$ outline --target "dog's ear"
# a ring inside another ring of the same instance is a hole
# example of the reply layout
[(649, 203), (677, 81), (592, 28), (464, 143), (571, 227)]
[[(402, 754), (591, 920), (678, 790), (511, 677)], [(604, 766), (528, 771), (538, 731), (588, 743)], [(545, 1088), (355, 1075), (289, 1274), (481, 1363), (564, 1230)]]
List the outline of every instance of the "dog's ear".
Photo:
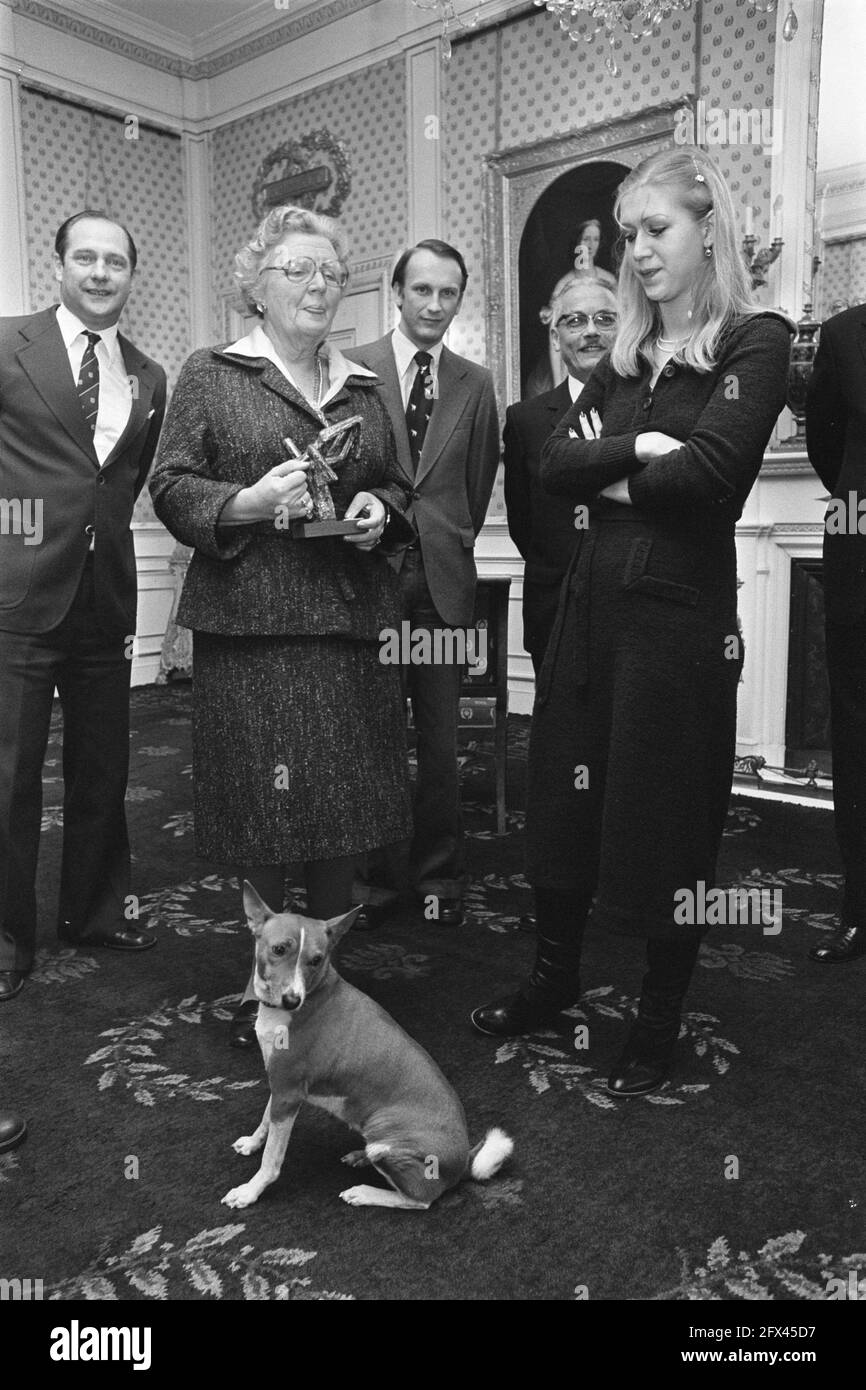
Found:
[(358, 904), (347, 913), (329, 920), (325, 922), (326, 931), (335, 946), (351, 927), (360, 911), (362, 904)]
[(249, 882), (245, 880), (243, 884), (243, 903), (247, 921), (251, 931), (256, 935), (260, 933), (266, 921), (274, 915), (272, 911)]

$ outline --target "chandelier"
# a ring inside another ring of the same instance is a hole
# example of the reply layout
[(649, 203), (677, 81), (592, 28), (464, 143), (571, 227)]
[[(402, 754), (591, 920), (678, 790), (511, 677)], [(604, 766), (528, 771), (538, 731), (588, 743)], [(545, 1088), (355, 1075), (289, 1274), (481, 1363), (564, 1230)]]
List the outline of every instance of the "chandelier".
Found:
[[(620, 43), (618, 28), (635, 41), (660, 33), (662, 22), (674, 11), (689, 11), (693, 0), (533, 0), (536, 5), (545, 8), (558, 18), (560, 28), (576, 43), (582, 41), (593, 44), (602, 30), (611, 48), (604, 62), (612, 76), (619, 76), (620, 70), (616, 61), (615, 52)], [(591, 22), (587, 25), (579, 25), (583, 14)]]

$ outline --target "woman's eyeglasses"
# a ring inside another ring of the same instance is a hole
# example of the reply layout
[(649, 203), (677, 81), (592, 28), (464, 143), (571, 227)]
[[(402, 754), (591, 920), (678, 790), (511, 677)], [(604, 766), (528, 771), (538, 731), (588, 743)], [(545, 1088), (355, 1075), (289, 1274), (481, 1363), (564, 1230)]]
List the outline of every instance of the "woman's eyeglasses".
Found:
[(569, 329), (577, 331), (585, 329), (590, 323), (594, 323), (600, 330), (610, 330), (618, 325), (618, 313), (611, 311), (600, 311), (594, 314), (588, 314), (579, 311), (570, 314), (561, 316), (554, 326), (558, 328), (563, 325)]
[(289, 259), (282, 265), (264, 267), (264, 270), (276, 270), (283, 274), (291, 283), (305, 284), (311, 281), (319, 270), (327, 285), (343, 289), (348, 281), (348, 271), (336, 260), (315, 261), (312, 257), (303, 256)]

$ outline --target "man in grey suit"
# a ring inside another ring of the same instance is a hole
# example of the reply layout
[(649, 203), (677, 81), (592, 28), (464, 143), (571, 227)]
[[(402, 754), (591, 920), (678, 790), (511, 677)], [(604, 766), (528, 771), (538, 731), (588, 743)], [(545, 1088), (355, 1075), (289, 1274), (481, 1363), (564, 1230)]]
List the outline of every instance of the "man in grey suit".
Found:
[[(462, 302), (468, 275), (462, 255), (446, 243), (430, 238), (403, 252), (391, 278), (401, 319), (396, 330), (373, 343), (348, 350), (346, 355), (377, 373), (394, 431), (399, 461), (412, 489), (407, 515), (418, 531), (418, 541), (397, 558), (404, 619), (413, 632), (468, 629), (473, 622), (476, 579), (474, 544), (484, 520), (499, 459), (499, 429), (491, 372), (445, 348), (443, 339)], [(433, 907), (429, 915), (444, 925), (459, 925), (463, 918), (462, 896), (466, 881), (457, 756), (458, 703), (463, 670), (461, 665), (433, 662), (403, 667), (417, 730), (418, 773), (414, 806), (414, 834), (409, 853), (408, 875), (411, 888)], [(368, 904), (360, 915), (360, 927), (376, 926), (396, 900)], [(392, 866), (387, 875), (371, 864), (371, 880), (387, 877), (394, 889), (393, 856), (387, 856)], [(434, 639), (428, 646), (435, 655), (438, 645)]]
[(68, 219), (56, 233), (54, 265), (61, 304), (35, 314), (0, 320), (0, 614), (0, 1003), (18, 995), (33, 961), (37, 921), (35, 883), (41, 820), (42, 771), (56, 687), (63, 710), (64, 824), (57, 934), (64, 943), (131, 952), (153, 947), (156, 939), (129, 919), (130, 856), (124, 809), (129, 751), (129, 684), (138, 587), (130, 519), (155, 451), (165, 407), (165, 371), (118, 332), (117, 321), (129, 295), (136, 264), (136, 248), (127, 230), (103, 213), (87, 210)]

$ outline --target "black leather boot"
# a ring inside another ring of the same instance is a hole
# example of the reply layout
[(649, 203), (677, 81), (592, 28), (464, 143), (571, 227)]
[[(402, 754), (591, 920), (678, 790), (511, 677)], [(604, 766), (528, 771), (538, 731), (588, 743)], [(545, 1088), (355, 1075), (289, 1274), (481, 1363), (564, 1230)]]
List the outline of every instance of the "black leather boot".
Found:
[(682, 1005), (700, 948), (700, 937), (684, 941), (649, 939), (647, 943), (648, 970), (643, 981), (637, 1016), (624, 1048), (609, 1077), (608, 1090), (613, 1094), (625, 1097), (644, 1095), (659, 1088), (668, 1077), (680, 1029)]
[(580, 994), (579, 968), (584, 927), (590, 903), (580, 896), (559, 893), (548, 889), (536, 889), (537, 931), (536, 960), (527, 982), (517, 991), (472, 1011), (471, 1020), (477, 1031), (494, 1036), (515, 1036), (549, 1024), (565, 1009), (577, 1002)]

